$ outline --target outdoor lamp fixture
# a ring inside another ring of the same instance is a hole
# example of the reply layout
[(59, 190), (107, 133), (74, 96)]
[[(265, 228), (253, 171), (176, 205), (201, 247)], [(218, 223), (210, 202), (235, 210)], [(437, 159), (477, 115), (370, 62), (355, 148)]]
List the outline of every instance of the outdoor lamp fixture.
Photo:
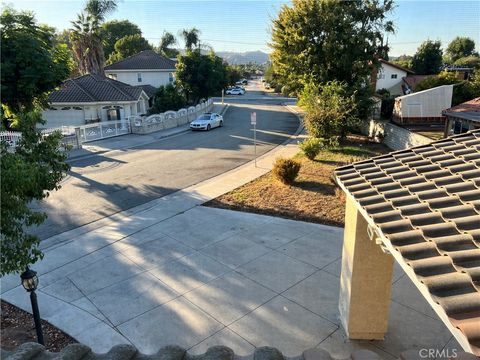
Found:
[(20, 275), (21, 279), (22, 286), (24, 287), (26, 291), (30, 293), (30, 297), (32, 308), (37, 337), (38, 343), (44, 345), (43, 333), (42, 330), (40, 316), (38, 306), (37, 297), (35, 291), (38, 285), (38, 278), (36, 272), (27, 267), (25, 271)]

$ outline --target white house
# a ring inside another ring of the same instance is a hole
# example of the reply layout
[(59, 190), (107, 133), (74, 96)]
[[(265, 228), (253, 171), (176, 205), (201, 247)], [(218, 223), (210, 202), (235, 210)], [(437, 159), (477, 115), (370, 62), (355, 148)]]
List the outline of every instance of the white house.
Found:
[(105, 75), (113, 79), (132, 85), (150, 85), (156, 88), (173, 82), (175, 77), (175, 61), (164, 57), (151, 50), (146, 50), (118, 62), (112, 64), (105, 67)]
[(414, 72), (410, 70), (395, 64), (382, 59), (380, 59), (380, 66), (377, 71), (376, 78), (373, 78), (372, 80), (375, 86), (375, 92), (381, 89), (385, 89), (389, 91), (391, 95), (403, 95), (404, 91), (402, 87), (404, 79), (410, 74), (414, 74)]
[(50, 109), (43, 111), (43, 117), (46, 122), (42, 127), (51, 128), (63, 126), (77, 126), (100, 121), (121, 120), (133, 115), (145, 114), (149, 107), (149, 99), (154, 93), (156, 89), (149, 85), (133, 86), (112, 79), (104, 76), (89, 74), (72, 79), (66, 80), (59, 89), (52, 92), (49, 96)]

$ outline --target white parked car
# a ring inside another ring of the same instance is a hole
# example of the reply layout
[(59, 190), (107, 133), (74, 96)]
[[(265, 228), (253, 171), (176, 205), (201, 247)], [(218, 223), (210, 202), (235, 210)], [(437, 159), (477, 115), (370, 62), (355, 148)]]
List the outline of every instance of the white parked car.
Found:
[(213, 128), (216, 127), (222, 127), (223, 125), (223, 116), (220, 115), (216, 113), (205, 113), (201, 115), (195, 120), (190, 123), (190, 129), (195, 130), (204, 130), (208, 131)]
[(241, 88), (237, 87), (235, 88), (233, 88), (227, 89), (225, 93), (228, 95), (243, 95), (245, 92), (245, 90)]

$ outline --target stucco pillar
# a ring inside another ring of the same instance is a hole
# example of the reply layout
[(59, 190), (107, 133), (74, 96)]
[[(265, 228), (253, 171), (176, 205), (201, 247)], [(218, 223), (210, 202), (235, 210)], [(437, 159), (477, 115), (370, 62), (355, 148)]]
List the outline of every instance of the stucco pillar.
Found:
[(367, 222), (361, 213), (356, 208), (354, 200), (347, 198), (346, 208), (344, 240), (342, 256), (342, 265), (339, 304), (339, 308), (342, 325), (350, 339), (383, 339), (387, 330), (393, 265), (393, 257), (383, 252), (380, 246), (370, 239), (367, 232)]

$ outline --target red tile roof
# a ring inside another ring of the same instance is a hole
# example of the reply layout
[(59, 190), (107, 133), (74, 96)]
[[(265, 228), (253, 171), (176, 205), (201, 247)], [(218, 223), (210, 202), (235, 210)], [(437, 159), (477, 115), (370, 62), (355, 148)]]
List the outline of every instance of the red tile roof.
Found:
[(445, 112), (480, 112), (480, 97), (478, 97), (458, 105), (450, 108), (444, 111)]
[(352, 196), (358, 207), (383, 243), (403, 268), (457, 339), (466, 349), (480, 356), (480, 129), (421, 146), (395, 152), (340, 168), (336, 170), (336, 177), (339, 184), (348, 195)]

